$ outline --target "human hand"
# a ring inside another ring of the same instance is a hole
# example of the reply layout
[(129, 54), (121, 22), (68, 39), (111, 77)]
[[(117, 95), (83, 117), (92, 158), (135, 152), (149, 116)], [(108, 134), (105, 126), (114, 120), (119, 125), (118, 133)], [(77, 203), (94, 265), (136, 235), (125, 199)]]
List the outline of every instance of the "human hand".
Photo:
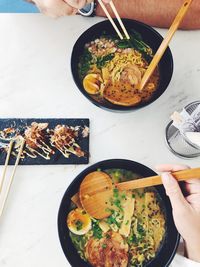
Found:
[[(51, 17), (56, 18), (63, 16), (70, 15), (75, 15), (78, 11), (78, 9), (80, 9), (84, 7), (87, 4), (91, 3), (94, 0), (32, 0), (37, 6), (41, 12), (42, 13)], [(108, 3), (111, 1), (109, 0), (102, 0), (106, 3)], [(29, 1), (31, 0), (26, 0)]]
[(162, 181), (165, 188), (166, 192), (170, 199), (173, 211), (173, 216), (176, 227), (179, 232), (183, 238), (185, 242), (186, 254), (188, 258), (195, 261), (200, 262), (200, 179), (193, 179), (189, 180), (184, 183), (184, 188), (188, 195), (185, 198), (178, 183), (174, 177), (169, 173), (172, 172), (188, 169), (189, 167), (182, 165), (160, 165), (156, 167), (157, 171), (162, 172)]
[[(85, 5), (90, 3), (94, 1), (92, 0), (64, 0), (66, 3), (72, 7), (79, 9), (83, 8)], [(112, 0), (103, 0), (104, 3), (108, 3)]]

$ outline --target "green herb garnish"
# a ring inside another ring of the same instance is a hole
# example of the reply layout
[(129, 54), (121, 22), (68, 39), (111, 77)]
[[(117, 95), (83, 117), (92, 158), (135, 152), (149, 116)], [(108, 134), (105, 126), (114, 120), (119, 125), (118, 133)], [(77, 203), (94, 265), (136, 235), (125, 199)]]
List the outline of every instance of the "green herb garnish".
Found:
[(116, 188), (113, 189), (113, 194), (114, 198), (118, 198), (119, 196), (119, 190)]
[(106, 234), (106, 238), (109, 239), (110, 237), (110, 235), (108, 234)]
[(104, 249), (108, 246), (106, 244), (102, 244), (102, 248)]
[(138, 233), (142, 235), (145, 233), (144, 229), (142, 225), (138, 223), (137, 228)]
[(123, 211), (123, 208), (122, 208), (120, 199), (115, 199), (114, 201), (113, 199), (113, 204), (122, 211)]
[(121, 196), (122, 199), (126, 199), (126, 194), (124, 192)]
[(80, 231), (83, 227), (83, 223), (79, 220), (78, 219), (75, 223), (77, 231)]
[(99, 239), (103, 238), (102, 237), (102, 231), (100, 227), (99, 226), (99, 222), (97, 221), (93, 221), (92, 230), (93, 230), (93, 234), (94, 238)]
[(116, 218), (112, 215), (106, 219), (106, 222), (110, 225), (114, 224), (115, 225), (119, 228), (120, 227), (120, 223), (118, 222), (117, 222)]
[(135, 236), (134, 234), (130, 236), (127, 241), (130, 246), (132, 243), (137, 243), (137, 239), (136, 234)]

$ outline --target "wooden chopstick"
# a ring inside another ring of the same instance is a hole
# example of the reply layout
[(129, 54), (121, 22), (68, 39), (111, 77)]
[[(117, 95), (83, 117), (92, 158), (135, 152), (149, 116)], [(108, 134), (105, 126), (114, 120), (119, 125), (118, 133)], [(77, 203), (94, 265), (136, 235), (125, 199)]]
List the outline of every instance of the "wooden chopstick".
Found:
[[(161, 176), (153, 176), (151, 177), (143, 178), (121, 183), (116, 184), (116, 187), (120, 190), (131, 190), (135, 189), (144, 188), (151, 186), (161, 185), (162, 183), (162, 181)], [(193, 169), (189, 169), (172, 173), (173, 177), (174, 176), (178, 182), (183, 181), (185, 181), (191, 179), (200, 178), (200, 168), (195, 168)]]
[[(4, 209), (6, 201), (8, 197), (13, 180), (16, 172), (17, 167), (19, 163), (25, 142), (25, 139), (23, 139), (21, 143), (15, 164), (9, 181), (6, 189), (5, 195), (3, 199), (2, 203), (0, 207), (0, 217), (2, 216)], [(6, 160), (4, 169), (5, 173), (3, 173), (4, 176), (3, 181), (4, 183), (5, 179), (6, 171), (10, 157), (12, 149), (11, 145), (10, 144), (8, 154)], [(2, 186), (3, 188), (3, 183)], [(12, 145), (13, 147), (13, 144)]]
[(122, 29), (127, 39), (130, 39), (130, 37), (122, 21), (116, 8), (113, 2), (114, 1), (110, 1), (110, 3), (109, 3), (111, 8), (112, 8), (113, 11)]
[(179, 11), (170, 28), (167, 34), (156, 53), (143, 77), (138, 89), (140, 90), (144, 90), (143, 89), (147, 83), (161, 59), (167, 48), (171, 40), (178, 28), (180, 24), (185, 16), (193, 1), (194, 0), (185, 0)]
[(123, 39), (123, 37), (118, 28), (117, 27), (117, 26), (107, 10), (106, 7), (102, 1), (103, 0), (98, 0), (99, 3), (106, 15), (109, 20), (114, 28), (118, 35), (121, 40)]
[[(108, 19), (109, 19), (111, 23), (118, 35), (121, 40), (123, 39), (123, 35), (122, 35), (114, 21), (110, 15), (105, 5), (102, 0), (98, 0), (99, 3), (106, 15)], [(127, 39), (130, 39), (130, 37), (120, 17), (112, 0), (110, 3), (109, 2), (111, 8), (113, 11), (121, 27)]]

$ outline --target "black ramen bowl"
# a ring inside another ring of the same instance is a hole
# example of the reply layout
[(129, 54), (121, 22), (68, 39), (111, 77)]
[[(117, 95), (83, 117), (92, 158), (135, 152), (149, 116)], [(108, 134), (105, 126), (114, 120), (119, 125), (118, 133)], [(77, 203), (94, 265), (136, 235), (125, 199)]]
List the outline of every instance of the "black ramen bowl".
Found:
[[(81, 183), (85, 176), (90, 173), (100, 168), (103, 172), (103, 170), (115, 168), (128, 170), (133, 172), (143, 177), (146, 177), (156, 175), (156, 173), (147, 167), (143, 165), (133, 161), (120, 159), (111, 159), (113, 160), (108, 160), (97, 163), (89, 167), (80, 173), (69, 186), (65, 193), (61, 203), (58, 215), (58, 231), (61, 245), (64, 253), (67, 259), (72, 267), (91, 267), (91, 265), (82, 260), (79, 255), (73, 244), (69, 235), (69, 231), (67, 226), (66, 221), (67, 216), (70, 211), (71, 197), (78, 192)], [(159, 250), (154, 258), (144, 266), (147, 267), (160, 267), (169, 266), (172, 260), (176, 253), (177, 248), (179, 244), (180, 237), (174, 224), (171, 205), (169, 199), (166, 194), (163, 186), (156, 186), (157, 191), (161, 198), (165, 208), (166, 214), (166, 234), (164, 239)]]
[[(159, 64), (160, 77), (160, 81), (157, 89), (149, 101), (140, 104), (136, 106), (131, 106), (127, 107), (113, 104), (107, 101), (101, 103), (96, 100), (90, 95), (86, 92), (84, 88), (81, 80), (79, 76), (78, 66), (80, 58), (83, 53), (85, 44), (90, 42), (95, 39), (101, 37), (102, 33), (111, 34), (116, 34), (110, 22), (107, 20), (96, 24), (84, 32), (79, 38), (75, 44), (72, 52), (71, 63), (71, 68), (73, 77), (76, 84), (79, 89), (84, 96), (88, 98), (91, 102), (99, 107), (109, 110), (118, 111), (126, 111), (135, 110), (151, 104), (161, 96), (167, 88), (171, 80), (173, 72), (173, 59), (172, 54), (170, 49), (168, 48), (162, 58)], [(152, 48), (154, 55), (157, 50), (162, 42), (163, 38), (158, 32), (151, 27), (143, 23), (133, 20), (123, 19), (126, 29), (129, 31), (133, 30), (141, 34), (143, 41)]]

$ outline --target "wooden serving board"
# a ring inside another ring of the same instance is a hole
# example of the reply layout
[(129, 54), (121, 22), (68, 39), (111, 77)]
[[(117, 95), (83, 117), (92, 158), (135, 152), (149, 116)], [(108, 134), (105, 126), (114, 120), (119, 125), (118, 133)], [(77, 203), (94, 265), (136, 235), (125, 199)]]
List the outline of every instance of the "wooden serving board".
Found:
[[(20, 165), (43, 165), (76, 164), (89, 164), (89, 135), (84, 138), (80, 138), (77, 142), (81, 148), (85, 152), (85, 156), (81, 157), (71, 154), (69, 158), (65, 158), (60, 151), (53, 147), (55, 154), (51, 156), (48, 160), (38, 155), (37, 158), (32, 158), (27, 156), (20, 160)], [(32, 118), (26, 119), (10, 118), (8, 119), (0, 119), (0, 131), (6, 128), (12, 127), (16, 129), (16, 128), (22, 130), (27, 126), (31, 125), (32, 122), (43, 123), (48, 123), (48, 129), (54, 129), (58, 125), (65, 125), (74, 127), (77, 126), (83, 126), (81, 127), (87, 126), (89, 129), (89, 119), (40, 119)], [(0, 166), (5, 164), (6, 153), (4, 149), (0, 149)], [(16, 159), (15, 156), (11, 156), (10, 160), (9, 165), (13, 165)]]

